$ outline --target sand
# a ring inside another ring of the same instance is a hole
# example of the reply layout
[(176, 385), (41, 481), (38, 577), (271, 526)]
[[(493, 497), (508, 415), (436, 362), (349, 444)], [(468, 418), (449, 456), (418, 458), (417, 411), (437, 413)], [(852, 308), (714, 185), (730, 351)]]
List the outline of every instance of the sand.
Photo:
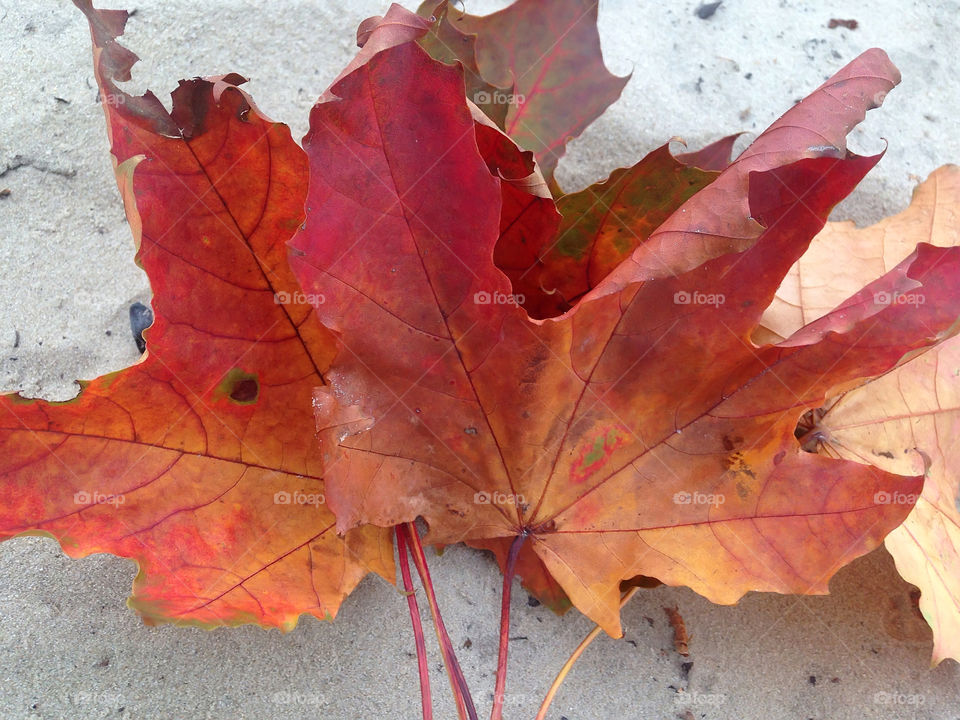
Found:
[[(20, 538), (0, 544), (0, 719), (178, 718), (418, 718), (419, 698), (406, 603), (393, 587), (374, 577), (363, 582), (332, 624), (306, 619), (289, 635), (252, 627), (218, 631), (146, 626), (124, 605), (134, 571), (133, 563), (104, 555), (70, 561), (50, 539)], [(906, 207), (914, 185), (941, 164), (960, 160), (960, 81), (953, 70), (960, 8), (956, 2), (727, 2), (707, 21), (693, 15), (698, 3), (640, 3), (602, 2), (599, 24), (608, 65), (617, 74), (635, 73), (620, 102), (571, 146), (557, 177), (567, 189), (592, 182), (677, 135), (695, 145), (740, 130), (756, 133), (863, 49), (883, 46), (903, 72), (904, 81), (850, 138), (854, 150), (875, 153), (888, 143), (886, 157), (833, 216), (867, 224)], [(838, 573), (826, 598), (751, 594), (734, 607), (715, 606), (685, 588), (641, 592), (624, 611), (625, 639), (600, 638), (576, 666), (552, 707), (555, 719), (672, 718), (684, 714), (716, 720), (960, 717), (960, 666), (951, 660), (930, 671), (931, 635), (910, 607), (909, 589), (882, 548)], [(8, 0), (0, 4), (0, 184), (11, 193), (0, 201), (0, 389), (61, 400), (76, 394), (75, 378), (91, 378), (136, 361), (126, 313), (131, 301), (149, 301), (149, 284), (132, 262), (133, 248), (113, 178), (91, 67), (88, 29), (82, 15), (67, 2)], [(309, 105), (353, 54), (355, 24), (386, 7), (372, 0), (263, 3), (137, 0), (125, 43), (142, 57), (132, 85), (165, 96), (181, 77), (237, 71), (251, 78), (248, 88), (266, 113), (304, 134)], [(457, 546), (432, 560), (444, 613), (483, 717), (490, 711), (501, 576), (489, 556)], [(506, 718), (531, 718), (556, 670), (591, 625), (575, 611), (562, 618), (529, 603), (517, 586)], [(685, 678), (662, 607), (678, 605), (692, 636), (689, 677)], [(431, 645), (437, 718), (455, 717), (435, 646)], [(830, 18), (855, 18), (858, 29), (827, 29)], [(468, 10), (484, 13), (505, 3), (467, 1)]]

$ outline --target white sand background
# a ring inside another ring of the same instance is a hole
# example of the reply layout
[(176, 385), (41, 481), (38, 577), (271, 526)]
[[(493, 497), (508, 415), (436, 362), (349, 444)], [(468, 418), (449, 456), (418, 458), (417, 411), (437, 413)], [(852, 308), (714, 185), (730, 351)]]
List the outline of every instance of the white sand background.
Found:
[[(419, 695), (406, 602), (387, 582), (369, 577), (347, 601), (333, 624), (306, 619), (289, 635), (252, 627), (215, 631), (145, 626), (125, 604), (134, 572), (133, 563), (104, 555), (70, 561), (50, 539), (20, 538), (0, 544), (0, 719), (185, 718), (419, 718)], [(833, 216), (868, 223), (905, 208), (914, 185), (941, 164), (960, 161), (960, 83), (953, 68), (959, 47), (957, 2), (728, 0), (709, 21), (694, 17), (695, 2), (661, 3), (607, 0), (601, 4), (600, 27), (607, 64), (617, 74), (635, 73), (620, 102), (570, 147), (558, 177), (572, 190), (629, 163), (676, 134), (695, 145), (741, 129), (756, 133), (863, 49), (883, 46), (903, 72), (904, 81), (852, 136), (853, 149), (875, 153), (888, 141), (887, 156)], [(960, 666), (951, 660), (930, 671), (930, 633), (910, 609), (909, 592), (882, 548), (838, 573), (826, 598), (751, 594), (734, 607), (715, 606), (685, 588), (641, 592), (624, 611), (625, 639), (600, 638), (575, 667), (553, 706), (551, 718), (575, 720), (694, 717), (720, 720), (960, 718)], [(147, 279), (132, 261), (133, 247), (111, 171), (101, 107), (97, 106), (86, 20), (66, 0), (0, 0), (0, 188), (11, 192), (0, 200), (0, 389), (58, 400), (75, 395), (74, 378), (92, 378), (137, 360), (126, 317), (129, 303), (150, 298)], [(310, 104), (353, 54), (356, 23), (387, 8), (377, 0), (254, 3), (130, 0), (136, 10), (124, 42), (144, 59), (135, 69), (134, 89), (152, 88), (163, 99), (181, 77), (240, 71), (262, 109), (303, 136)], [(460, 547), (431, 559), (447, 623), (461, 658), (482, 716), (488, 715), (495, 669), (500, 575), (489, 556)], [(529, 604), (517, 585), (506, 704), (508, 720), (532, 718), (551, 678), (591, 624), (575, 611), (562, 618)], [(677, 604), (692, 635), (690, 677), (683, 680), (663, 607)], [(455, 718), (435, 645), (431, 643), (437, 718)], [(827, 29), (830, 18), (855, 18), (859, 29)], [(467, 0), (467, 10), (484, 13), (506, 3)]]

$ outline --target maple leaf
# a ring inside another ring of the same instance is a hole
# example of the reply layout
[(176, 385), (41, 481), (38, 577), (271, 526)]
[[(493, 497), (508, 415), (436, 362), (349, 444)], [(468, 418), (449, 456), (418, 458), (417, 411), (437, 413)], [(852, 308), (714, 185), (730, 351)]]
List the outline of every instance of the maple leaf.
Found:
[[(331, 84), (331, 87), (369, 60), (372, 56), (391, 47), (423, 38), (431, 28), (430, 22), (412, 13), (396, 3), (392, 3), (386, 15), (367, 18), (359, 26), (357, 32), (357, 44), (361, 49)], [(320, 102), (331, 98), (329, 88), (320, 95)]]
[(236, 75), (183, 81), (174, 94), (171, 114), (151, 92), (135, 98), (115, 86), (128, 78), (136, 56), (115, 42), (126, 22), (127, 12), (95, 10), (89, 2), (76, 0), (91, 26), (96, 74), (105, 111), (117, 179), (138, 249), (137, 260), (147, 273), (154, 291), (155, 323), (145, 333), (148, 351), (139, 364), (82, 384), (80, 394), (69, 402), (53, 403), (4, 394), (0, 402), (0, 538), (30, 533), (52, 536), (75, 558), (102, 551), (133, 559), (140, 565), (130, 603), (149, 622), (187, 623), (210, 627), (251, 622), (291, 629), (302, 612), (328, 619), (370, 568), (393, 579), (393, 553), (388, 531), (365, 527), (337, 537), (333, 515), (323, 503), (320, 455), (312, 428), (311, 393), (332, 356), (333, 342), (313, 316), (289, 268), (285, 243), (302, 220), (307, 180), (306, 158), (284, 125), (268, 121), (237, 86), (243, 79)]
[[(794, 436), (797, 419), (833, 389), (881, 373), (945, 335), (960, 315), (960, 299), (951, 285), (960, 274), (960, 252), (922, 246), (916, 256), (861, 292), (897, 292), (922, 278), (929, 304), (881, 306), (860, 298), (842, 313), (806, 327), (781, 346), (753, 347), (748, 338), (783, 277), (837, 203), (878, 160), (841, 152), (843, 135), (899, 76), (881, 51), (872, 51), (840, 72), (815, 101), (795, 109), (792, 126), (778, 125), (758, 147), (765, 159), (738, 160), (672, 215), (671, 243), (647, 241), (562, 317), (531, 321), (492, 259), (501, 232), (502, 179), (480, 154), (476, 123), (462, 96), (463, 75), (408, 42), (377, 54), (329, 89), (333, 99), (314, 106), (304, 146), (312, 166), (307, 221), (291, 242), (293, 268), (306, 291), (327, 297), (314, 309), (339, 338), (341, 348), (314, 401), (325, 454), (328, 499), (342, 531), (363, 523), (387, 526), (423, 516), (430, 527), (429, 542), (524, 543), (572, 602), (611, 634), (619, 634), (619, 582), (642, 574), (689, 587), (717, 602), (733, 602), (750, 589), (822, 594), (838, 567), (873, 548), (909, 513), (909, 505), (877, 503), (876, 493), (918, 493), (922, 480), (802, 452)], [(745, 231), (728, 238), (727, 227)]]
[[(618, 98), (629, 77), (617, 77), (608, 72), (603, 62), (597, 25), (598, 3), (592, 0), (519, 0), (501, 11), (485, 16), (472, 16), (435, 0), (428, 0), (421, 5), (420, 13), (437, 17), (437, 28), (424, 45), (434, 58), (447, 61), (459, 59), (467, 71), (469, 99), (483, 107), (496, 106), (488, 113), (496, 120), (503, 118), (501, 126), (520, 147), (534, 152), (542, 174), (554, 189), (553, 173), (568, 141), (577, 137)], [(494, 90), (477, 86), (476, 72)]]
[(449, 64), (459, 62), (464, 71), (465, 95), (500, 129), (504, 129), (509, 105), (505, 100), (510, 92), (510, 88), (498, 87), (489, 83), (483, 78), (478, 64), (476, 52), (477, 35), (461, 31), (456, 21), (451, 21), (449, 14), (450, 9), (448, 0), (426, 0), (418, 10), (418, 14), (432, 21), (430, 30), (417, 41), (433, 58)]
[(872, 48), (851, 61), (800, 102), (794, 105), (758, 137), (712, 182), (707, 185), (638, 244), (636, 250), (604, 279), (608, 290), (624, 288), (624, 281), (638, 273), (648, 277), (659, 277), (687, 271), (718, 254), (743, 251), (756, 241), (761, 230), (750, 214), (748, 184), (750, 174), (779, 167), (803, 158), (822, 156), (845, 157), (847, 133), (864, 118), (867, 110), (880, 106), (887, 93), (900, 81), (900, 74), (882, 50)]
[(730, 164), (734, 144), (743, 133), (735, 133), (707, 145), (699, 150), (678, 154), (675, 158), (685, 165), (698, 168), (707, 171), (721, 171), (727, 168)]
[[(960, 338), (952, 338), (886, 374), (832, 398), (804, 419), (806, 449), (826, 455), (870, 464), (894, 473), (927, 475), (921, 496), (905, 522), (887, 536), (885, 543), (903, 577), (921, 589), (920, 609), (934, 633), (933, 665), (948, 657), (960, 660)], [(936, 170), (915, 192), (911, 205), (902, 213), (860, 230), (851, 222), (828, 223), (785, 279), (776, 300), (763, 316), (763, 326), (777, 334), (788, 334), (794, 327), (822, 315), (841, 302), (847, 291), (887, 272), (911, 253), (919, 240), (943, 247), (960, 246), (960, 167), (948, 166)], [(891, 303), (926, 301), (919, 289), (879, 299)], [(883, 499), (893, 502), (899, 499), (892, 495)]]
[(495, 249), (495, 264), (510, 278), (513, 289), (530, 315), (535, 318), (553, 317), (571, 309), (576, 301), (603, 279), (676, 210), (687, 200), (714, 180), (719, 172), (706, 172), (671, 155), (665, 144), (631, 167), (616, 170), (604, 181), (557, 199), (556, 210), (562, 218), (555, 230), (531, 238), (529, 228), (546, 227), (541, 219), (529, 214), (507, 213), (511, 235), (501, 234)]
[[(536, 230), (540, 219), (534, 215), (512, 220), (511, 235), (498, 240), (495, 257), (498, 267), (510, 277), (516, 294), (533, 318), (549, 318), (569, 309), (578, 298), (605, 279), (610, 289), (624, 287), (618, 273), (657, 276), (687, 270), (718, 254), (746, 249), (757, 237), (758, 229), (747, 208), (747, 182), (751, 172), (767, 170), (820, 153), (843, 157), (846, 133), (863, 119), (866, 109), (878, 106), (901, 77), (881, 50), (870, 50), (855, 59), (764, 131), (730, 164), (730, 152), (737, 135), (726, 137), (697, 152), (671, 157), (665, 146), (653, 152), (631, 168), (615, 170), (607, 180), (561, 198), (557, 202), (562, 219), (555, 233)], [(733, 203), (740, 204), (739, 212), (730, 212)]]

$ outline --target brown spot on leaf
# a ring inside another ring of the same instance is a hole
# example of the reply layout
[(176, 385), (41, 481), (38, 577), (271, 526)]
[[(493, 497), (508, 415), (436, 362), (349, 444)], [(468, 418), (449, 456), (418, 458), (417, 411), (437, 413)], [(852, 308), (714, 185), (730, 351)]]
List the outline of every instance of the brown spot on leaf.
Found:
[(260, 385), (256, 375), (246, 372), (239, 368), (232, 368), (223, 378), (214, 391), (214, 397), (225, 398), (235, 403), (245, 405), (255, 403), (259, 396)]

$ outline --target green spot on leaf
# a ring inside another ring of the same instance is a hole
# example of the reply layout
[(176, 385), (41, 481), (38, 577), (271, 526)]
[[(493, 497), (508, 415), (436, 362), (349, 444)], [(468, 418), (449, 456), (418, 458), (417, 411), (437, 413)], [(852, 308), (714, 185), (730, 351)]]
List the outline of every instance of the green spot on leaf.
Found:
[(224, 398), (237, 404), (248, 405), (256, 402), (259, 395), (259, 382), (257, 376), (246, 372), (239, 368), (232, 368), (224, 377), (214, 391), (214, 397), (218, 399)]
[(580, 260), (585, 256), (588, 246), (589, 237), (582, 233), (573, 233), (569, 232), (563, 234), (558, 240), (554, 249), (560, 255)]
[(605, 433), (599, 434), (594, 439), (592, 445), (586, 447), (574, 465), (571, 479), (576, 483), (584, 480), (600, 468), (614, 451), (625, 443), (628, 435), (620, 428), (615, 427), (610, 429)]

